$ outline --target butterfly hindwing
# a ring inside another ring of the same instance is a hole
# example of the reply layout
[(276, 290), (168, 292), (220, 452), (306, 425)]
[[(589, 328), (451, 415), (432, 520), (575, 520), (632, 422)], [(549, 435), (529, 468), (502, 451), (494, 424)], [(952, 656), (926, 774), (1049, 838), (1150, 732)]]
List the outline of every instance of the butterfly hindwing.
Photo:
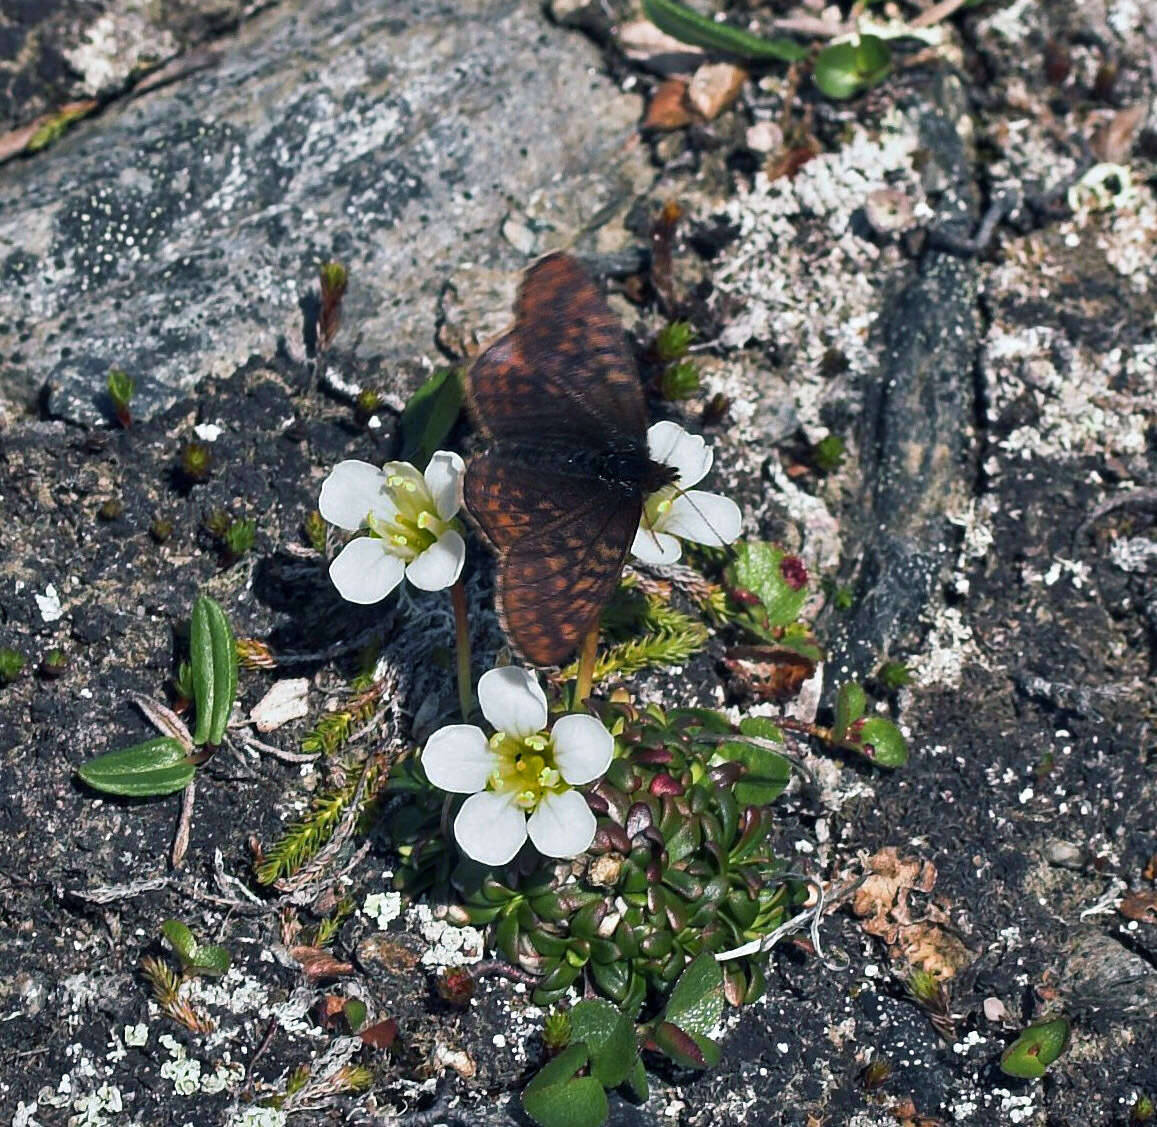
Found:
[(467, 473), (465, 490), (468, 510), (500, 553), (497, 600), (500, 621), (518, 652), (535, 664), (555, 664), (573, 652), (608, 601), (617, 582), (641, 514), (641, 499), (609, 483), (539, 469), (530, 475), (522, 462), (492, 454), (474, 458)]

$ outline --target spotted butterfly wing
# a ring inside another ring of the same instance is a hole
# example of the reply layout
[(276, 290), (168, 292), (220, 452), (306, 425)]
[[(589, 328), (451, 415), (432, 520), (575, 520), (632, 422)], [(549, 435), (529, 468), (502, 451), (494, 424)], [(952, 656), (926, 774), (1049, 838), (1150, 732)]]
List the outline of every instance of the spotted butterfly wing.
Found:
[(525, 275), (515, 305), (515, 326), (478, 356), (466, 384), (474, 415), (492, 446), (469, 462), (464, 481), (465, 506), (499, 556), (497, 602), (501, 624), (516, 649), (533, 664), (555, 664), (575, 650), (613, 593), (638, 525), (646, 493), (671, 480), (671, 472), (648, 457), (644, 398), (622, 327), (585, 271), (570, 255), (552, 254), (533, 265)]

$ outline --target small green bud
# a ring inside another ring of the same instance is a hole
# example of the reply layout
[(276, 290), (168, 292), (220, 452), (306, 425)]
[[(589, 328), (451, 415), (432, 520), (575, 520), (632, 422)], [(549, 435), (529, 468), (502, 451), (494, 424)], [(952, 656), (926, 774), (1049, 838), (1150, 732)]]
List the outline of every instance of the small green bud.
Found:
[(689, 322), (675, 321), (664, 327), (656, 337), (655, 352), (659, 360), (665, 364), (682, 359), (695, 335), (695, 328)]
[(99, 507), (97, 515), (102, 520), (108, 522), (120, 519), (123, 515), (123, 504), (119, 498), (109, 498)]
[(942, 987), (940, 981), (930, 972), (920, 969), (913, 969), (910, 974), (905, 984), (907, 991), (916, 1002), (926, 1009), (937, 1007), (942, 997)]
[(1152, 1098), (1146, 1094), (1142, 1093), (1137, 1096), (1130, 1110), (1130, 1123), (1139, 1125), (1151, 1123), (1157, 1116), (1157, 1109)]
[(330, 261), (322, 264), (319, 270), (319, 283), (322, 294), (323, 300), (335, 298), (339, 300), (344, 296), (348, 283), (348, 271), (340, 262)]
[(553, 1056), (569, 1045), (571, 1039), (572, 1027), (570, 1016), (566, 1011), (556, 1009), (548, 1013), (544, 1021), (542, 1036), (544, 1045), (549, 1053)]
[(316, 509), (307, 514), (303, 522), (303, 530), (308, 543), (317, 553), (324, 553), (326, 546), (327, 526), (325, 520)]
[(107, 382), (107, 390), (117, 418), (121, 425), (127, 429), (131, 427), (132, 421), (130, 405), (135, 389), (135, 382), (123, 369), (110, 369)]
[(894, 692), (907, 685), (911, 682), (912, 674), (907, 665), (901, 662), (889, 661), (882, 666), (878, 675), (879, 682), (884, 689), (890, 692)]
[(811, 453), (811, 459), (814, 466), (824, 474), (835, 472), (840, 467), (846, 454), (846, 445), (843, 439), (835, 435), (829, 434), (813, 446)]
[(0, 684), (6, 685), (15, 681), (25, 669), (26, 659), (17, 651), (9, 647), (0, 647)]
[(354, 402), (355, 416), (360, 423), (365, 424), (381, 409), (384, 400), (378, 391), (366, 388), (359, 392)]
[(207, 481), (212, 471), (213, 463), (213, 452), (207, 444), (190, 439), (180, 450), (180, 464), (181, 472), (188, 481), (195, 484)]
[(150, 535), (156, 543), (161, 544), (165, 543), (171, 537), (173, 530), (173, 525), (171, 521), (164, 518), (158, 517), (150, 524), (149, 531)]
[(223, 509), (218, 507), (210, 511), (205, 517), (203, 523), (204, 528), (216, 539), (222, 539), (232, 522), (228, 513)]
[(308, 1064), (301, 1064), (288, 1077), (286, 1083), (286, 1096), (290, 1096), (303, 1089), (308, 1081), (310, 1074), (310, 1070)]
[(323, 352), (328, 349), (340, 328), (341, 318), (341, 306), (348, 284), (348, 271), (342, 264), (332, 261), (321, 265), (319, 272), (319, 282), (321, 294), (321, 306), (318, 319), (318, 348)]
[(64, 652), (59, 649), (52, 649), (45, 656), (39, 664), (39, 672), (42, 677), (50, 680), (58, 678), (67, 671), (68, 659)]
[(892, 1066), (890, 1060), (883, 1056), (875, 1056), (863, 1070), (861, 1074), (861, 1080), (864, 1090), (870, 1092), (880, 1088), (890, 1077), (892, 1073)]
[(698, 369), (693, 361), (682, 361), (671, 365), (664, 371), (660, 383), (660, 389), (664, 399), (674, 401), (687, 399), (695, 395), (700, 390), (700, 379)]
[(181, 660), (174, 681), (174, 687), (180, 702), (186, 705), (194, 700), (194, 691), (191, 662)]
[(255, 543), (256, 523), (253, 519), (232, 520), (222, 537), (222, 543), (226, 556), (231, 560), (239, 559), (252, 549)]

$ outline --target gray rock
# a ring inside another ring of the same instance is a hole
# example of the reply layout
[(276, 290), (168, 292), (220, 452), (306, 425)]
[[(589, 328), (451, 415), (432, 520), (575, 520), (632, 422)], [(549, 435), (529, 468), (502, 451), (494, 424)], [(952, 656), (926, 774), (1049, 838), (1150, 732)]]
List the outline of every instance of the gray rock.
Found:
[(226, 375), (253, 357), (285, 352), (304, 359), (302, 306), (315, 284), (317, 263), (333, 257), (348, 265), (351, 278), (333, 361), (340, 375), (394, 366), (432, 353), (437, 298), (451, 269), (472, 260), (515, 271), (524, 258), (495, 235), (512, 206), (531, 201), (546, 245), (567, 243), (588, 226), (612, 222), (651, 179), (643, 152), (623, 145), (640, 112), (639, 98), (622, 94), (592, 68), (596, 51), (547, 21), (536, 6), (504, 0), (380, 5), (372, 0), (331, 0), (327, 3), (278, 6), (247, 23), (213, 69), (109, 109), (99, 120), (84, 123), (44, 156), (7, 168), (0, 193), (0, 394), (28, 398), (47, 382), (49, 412), (75, 422), (99, 423), (107, 371), (120, 366), (138, 381), (133, 413), (145, 418), (208, 375)]
[(77, 99), (114, 97), (152, 67), (229, 29), (261, 4), (237, 0), (6, 0), (0, 8), (0, 135)]

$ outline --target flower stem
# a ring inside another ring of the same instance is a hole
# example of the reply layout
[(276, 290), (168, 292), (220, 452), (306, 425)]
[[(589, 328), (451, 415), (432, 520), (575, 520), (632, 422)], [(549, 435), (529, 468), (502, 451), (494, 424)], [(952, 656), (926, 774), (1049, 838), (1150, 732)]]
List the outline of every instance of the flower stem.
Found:
[(581, 708), (590, 696), (599, 635), (599, 623), (596, 619), (584, 639), (582, 645), (575, 685), (574, 708)]
[(471, 657), (470, 636), (466, 593), (463, 581), (460, 577), (450, 588), (455, 619), (456, 637), (457, 683), (460, 710), (464, 722), (468, 723), (474, 706), (471, 677)]

